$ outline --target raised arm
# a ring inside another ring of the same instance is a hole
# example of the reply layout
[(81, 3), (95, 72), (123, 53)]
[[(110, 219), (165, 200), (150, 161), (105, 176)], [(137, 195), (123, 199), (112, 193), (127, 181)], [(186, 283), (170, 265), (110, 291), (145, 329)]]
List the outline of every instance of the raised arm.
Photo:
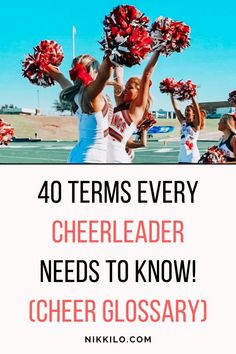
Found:
[(70, 80), (69, 80), (60, 72), (58, 68), (50, 64), (47, 67), (47, 71), (46, 69), (47, 74), (59, 84), (63, 90), (69, 87), (73, 86), (73, 85)]
[(195, 115), (193, 123), (194, 127), (196, 130), (200, 130), (201, 122), (201, 112), (199, 106), (194, 97), (192, 99), (192, 104), (194, 109)]
[(160, 54), (157, 50), (152, 55), (144, 70), (141, 80), (139, 93), (137, 98), (135, 101), (137, 106), (142, 107), (145, 111), (147, 105), (150, 87), (151, 83), (151, 79)]
[(136, 118), (136, 125), (140, 119), (142, 119), (144, 113), (148, 102), (149, 93), (151, 82), (151, 78), (153, 74), (154, 70), (160, 54), (157, 50), (152, 55), (149, 61), (144, 70), (141, 80), (139, 92), (137, 97), (132, 103), (130, 107), (130, 114), (135, 116)]
[(113, 68), (113, 64), (110, 62), (108, 58), (105, 58), (100, 66), (99, 71), (98, 69), (98, 74), (95, 80), (90, 83), (87, 88), (87, 93), (90, 100), (96, 104), (96, 99), (97, 99), (101, 98), (103, 89), (104, 89), (112, 73)]
[(114, 69), (113, 75), (114, 83), (114, 97), (117, 105), (123, 103), (123, 89), (124, 67), (122, 66), (116, 66)]
[(200, 130), (203, 130), (205, 127), (206, 113), (206, 111), (202, 110), (200, 110), (201, 117), (200, 126)]
[(177, 101), (174, 97), (172, 93), (171, 95), (171, 99), (172, 105), (176, 114), (177, 119), (179, 120), (180, 124), (182, 124), (182, 123), (185, 119), (185, 118), (179, 108), (178, 102)]

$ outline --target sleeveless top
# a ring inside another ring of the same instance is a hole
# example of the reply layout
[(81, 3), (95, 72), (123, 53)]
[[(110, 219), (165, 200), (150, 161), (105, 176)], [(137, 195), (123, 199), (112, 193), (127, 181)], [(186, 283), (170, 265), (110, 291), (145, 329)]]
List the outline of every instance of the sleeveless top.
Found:
[(178, 160), (178, 162), (185, 163), (196, 163), (198, 162), (200, 158), (200, 154), (197, 145), (197, 140), (199, 135), (199, 131), (195, 131), (195, 130), (191, 124), (187, 124), (185, 120), (182, 124), (181, 129), (181, 135), (180, 150)]
[(107, 161), (109, 163), (130, 163), (131, 160), (125, 149), (127, 142), (132, 135), (137, 129), (135, 124), (130, 116), (128, 108), (129, 108), (129, 105), (124, 105), (122, 104), (114, 109), (113, 116), (109, 126), (108, 146)]
[(106, 163), (107, 159), (108, 128), (113, 112), (113, 108), (110, 100), (108, 96), (104, 97), (104, 106), (102, 111), (90, 113), (83, 113), (81, 109), (81, 95), (77, 94), (74, 99), (74, 100), (78, 107), (78, 109), (76, 113), (78, 118), (79, 124), (78, 128), (79, 130), (79, 140), (72, 150), (69, 156), (68, 161), (70, 163)]
[(218, 144), (218, 146), (224, 153), (228, 162), (233, 161), (235, 161), (233, 149), (230, 143), (230, 142), (232, 138), (235, 134), (233, 133), (231, 133), (227, 140), (224, 141), (222, 136)]

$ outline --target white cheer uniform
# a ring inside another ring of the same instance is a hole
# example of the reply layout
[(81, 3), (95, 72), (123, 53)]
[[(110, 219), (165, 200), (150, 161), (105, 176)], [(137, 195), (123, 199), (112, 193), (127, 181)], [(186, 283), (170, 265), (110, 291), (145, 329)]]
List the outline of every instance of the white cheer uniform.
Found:
[(74, 99), (74, 100), (78, 107), (78, 109), (76, 113), (79, 121), (79, 140), (72, 150), (68, 158), (68, 163), (106, 163), (107, 159), (108, 130), (109, 125), (113, 112), (113, 108), (111, 103), (108, 97), (105, 98), (105, 103), (102, 111), (90, 113), (83, 113), (81, 110), (81, 95), (77, 94)]
[(194, 129), (192, 125), (188, 124), (184, 121), (182, 124), (181, 129), (181, 135), (180, 150), (178, 158), (178, 162), (181, 163), (196, 163), (198, 162), (200, 158), (200, 154), (197, 145), (197, 140), (199, 136), (199, 132)]
[(107, 163), (131, 163), (130, 157), (127, 153), (125, 148), (127, 142), (132, 135), (137, 129), (135, 124), (129, 114), (127, 104), (125, 109), (120, 108), (124, 105), (122, 105), (115, 108), (114, 112), (109, 128), (107, 159)]

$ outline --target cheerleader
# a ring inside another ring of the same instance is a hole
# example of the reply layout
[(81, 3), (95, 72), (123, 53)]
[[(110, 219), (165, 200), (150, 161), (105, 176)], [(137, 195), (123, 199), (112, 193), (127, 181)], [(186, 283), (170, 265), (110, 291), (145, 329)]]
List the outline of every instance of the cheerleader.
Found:
[(187, 106), (185, 110), (185, 115), (183, 115), (178, 106), (177, 100), (175, 98), (173, 94), (171, 94), (171, 101), (176, 114), (176, 116), (179, 121), (181, 125), (181, 133), (180, 150), (178, 158), (178, 163), (197, 163), (200, 158), (200, 154), (198, 149), (197, 142), (199, 135), (200, 130), (204, 128), (205, 114), (203, 111), (201, 113), (199, 106), (194, 97), (191, 98), (192, 104)]
[(223, 132), (223, 135), (218, 144), (218, 147), (223, 151), (224, 155), (226, 158), (226, 162), (236, 162), (236, 129), (235, 127), (236, 119), (233, 115), (229, 114), (224, 114), (221, 118), (218, 124), (218, 130)]
[[(151, 78), (160, 53), (156, 51), (153, 54), (144, 71), (141, 79), (137, 77), (131, 77), (126, 83), (125, 88), (122, 92), (115, 90), (115, 96), (117, 107), (114, 108), (114, 113), (109, 127), (108, 148), (108, 163), (130, 163), (131, 160), (126, 151), (126, 146), (127, 142), (140, 124), (142, 123), (144, 114), (148, 109), (150, 105), (150, 92)], [(115, 68), (115, 75), (114, 79), (118, 85), (117, 87), (122, 86), (123, 77), (122, 68)]]
[(70, 71), (70, 77), (73, 82), (73, 86), (63, 75), (59, 70), (49, 64), (48, 73), (54, 80), (58, 82), (63, 90), (60, 95), (61, 102), (67, 102), (71, 103), (73, 109), (76, 113), (79, 121), (79, 141), (72, 150), (68, 159), (68, 163), (106, 163), (107, 159), (108, 122), (111, 120), (113, 109), (109, 98), (103, 95), (103, 91), (112, 72), (112, 65), (109, 59), (105, 59), (100, 66), (97, 60), (89, 55), (82, 55), (73, 59), (72, 68)]

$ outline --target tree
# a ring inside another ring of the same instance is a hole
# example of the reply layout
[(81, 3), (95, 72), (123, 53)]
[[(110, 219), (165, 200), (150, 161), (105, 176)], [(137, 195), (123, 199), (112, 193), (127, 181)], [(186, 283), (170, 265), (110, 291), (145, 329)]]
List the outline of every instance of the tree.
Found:
[(5, 104), (1, 106), (1, 109), (5, 109), (9, 108), (9, 105), (7, 104)]
[(20, 109), (21, 108), (19, 108), (13, 104), (3, 104), (5, 105), (1, 105), (0, 110), (0, 114), (8, 113), (7, 109), (8, 111), (9, 109), (9, 111), (13, 109), (15, 109), (19, 112), (16, 113), (19, 113)]
[(55, 100), (53, 103), (53, 107), (57, 112), (61, 112), (70, 111), (71, 115), (72, 113), (72, 107), (71, 103), (67, 102), (63, 102), (63, 103), (58, 100)]

